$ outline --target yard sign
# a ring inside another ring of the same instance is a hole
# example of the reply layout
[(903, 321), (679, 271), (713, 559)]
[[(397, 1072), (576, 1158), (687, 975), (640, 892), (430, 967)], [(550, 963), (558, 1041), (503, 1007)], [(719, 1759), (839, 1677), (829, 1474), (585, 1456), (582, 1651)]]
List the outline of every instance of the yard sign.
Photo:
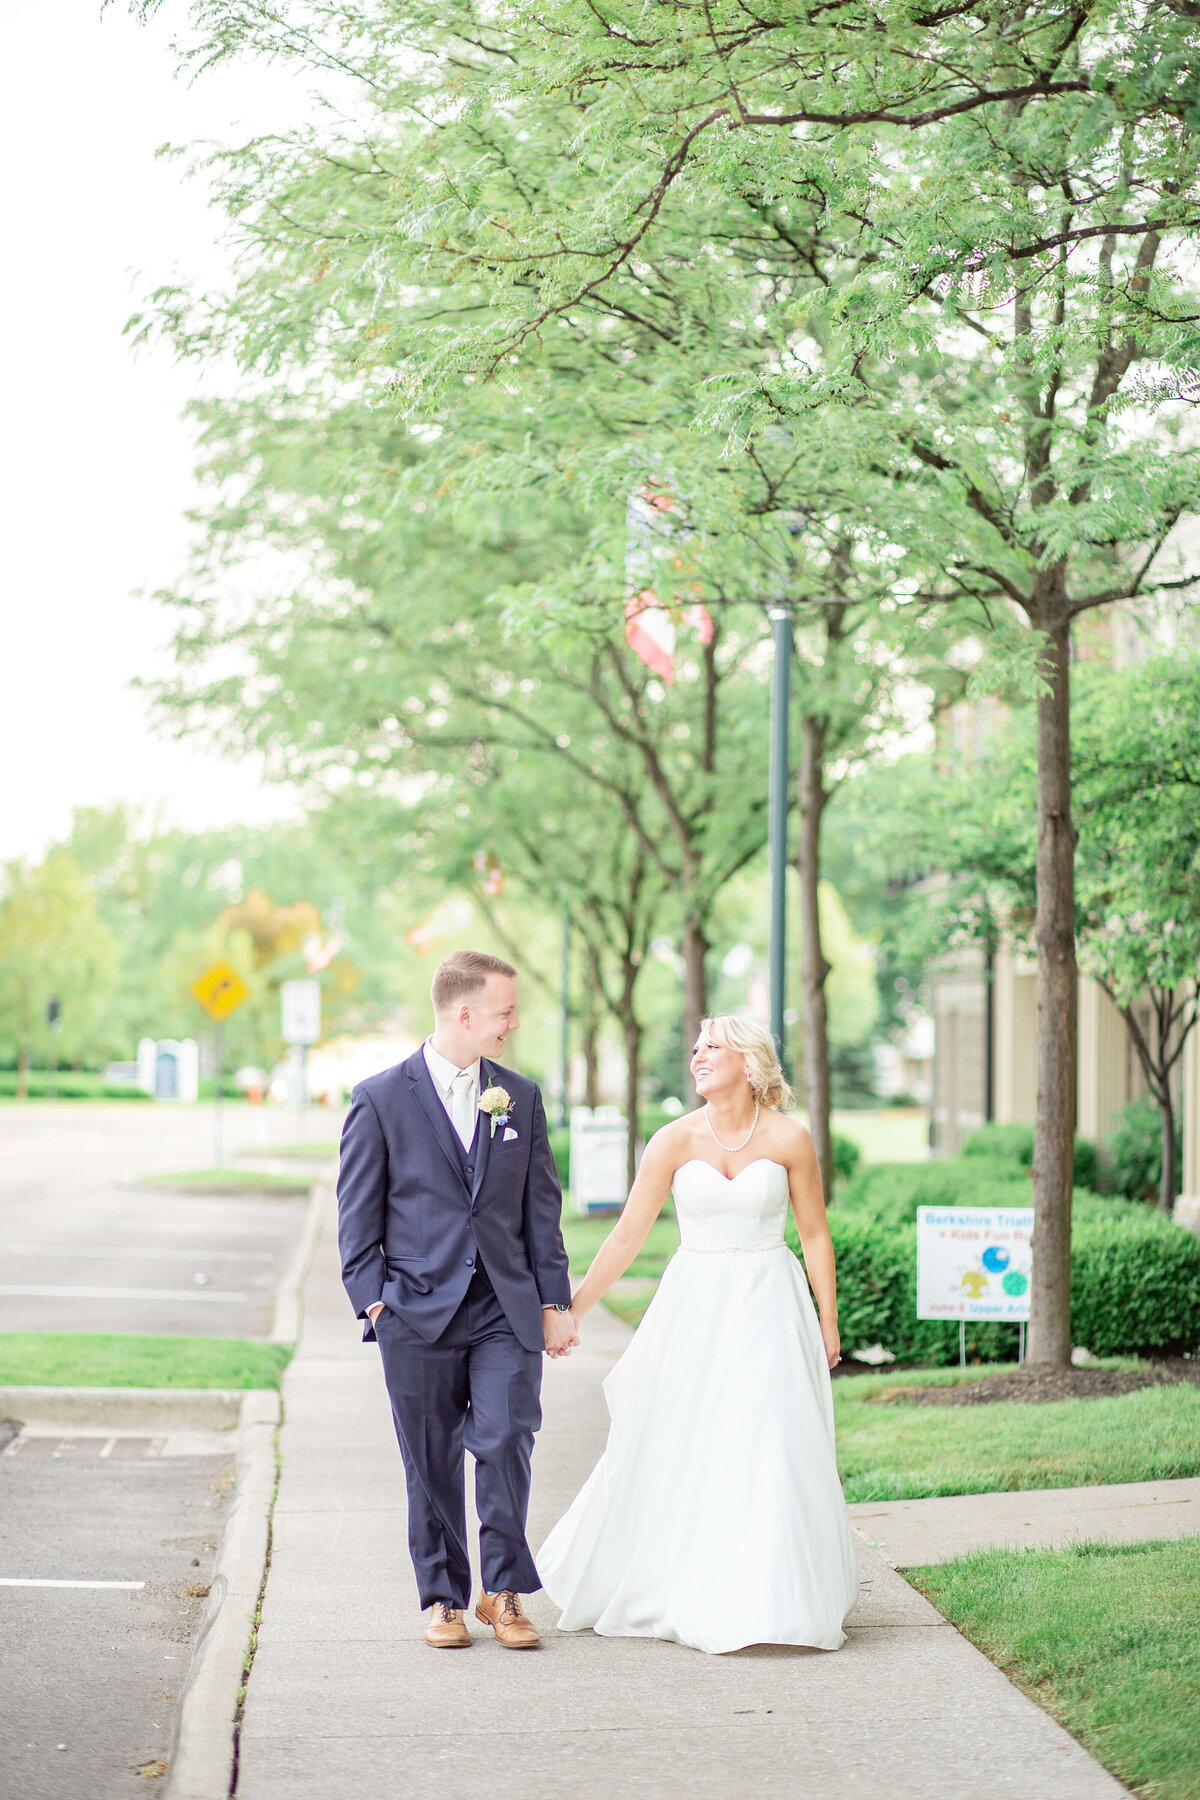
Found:
[(927, 1319), (1021, 1322), (1029, 1318), (1033, 1209), (993, 1209), (920, 1206), (917, 1215), (917, 1317)]

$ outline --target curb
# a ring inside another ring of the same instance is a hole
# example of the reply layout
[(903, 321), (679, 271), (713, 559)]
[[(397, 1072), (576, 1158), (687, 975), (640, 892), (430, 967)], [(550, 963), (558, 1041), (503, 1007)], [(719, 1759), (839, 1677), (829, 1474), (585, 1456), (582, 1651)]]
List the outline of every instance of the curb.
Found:
[(0, 1417), (43, 1431), (63, 1430), (65, 1436), (80, 1428), (116, 1432), (224, 1431), (234, 1429), (245, 1417), (245, 1403), (248, 1397), (277, 1417), (279, 1397), (275, 1390), (249, 1390), (27, 1386), (0, 1386)]
[[(260, 1600), (269, 1565), (271, 1522), (278, 1472), (276, 1427), (280, 1419), (280, 1397), (272, 1392), (273, 1407), (259, 1406), (255, 1394), (246, 1394), (238, 1437), (237, 1485), (219, 1545), (211, 1591), (177, 1709), (163, 1800), (228, 1800), (236, 1769), (237, 1714), (256, 1631)], [(314, 1178), (301, 1236), (278, 1289), (271, 1343), (297, 1343), (302, 1323), (302, 1290), (335, 1187), (332, 1175)]]
[(270, 1523), (277, 1478), (276, 1431), (278, 1408), (260, 1405), (261, 1395), (252, 1391), (245, 1394), (239, 1431), (237, 1484), (218, 1549), (211, 1590), (178, 1705), (163, 1800), (228, 1800), (234, 1771), (236, 1709), (256, 1626), (260, 1597), (269, 1559)]
[(299, 1341), (302, 1310), (302, 1291), (323, 1221), (323, 1216), (333, 1199), (335, 1180), (332, 1174), (324, 1173), (313, 1177), (303, 1227), (291, 1260), (278, 1286), (274, 1321), (268, 1342), (294, 1344)]

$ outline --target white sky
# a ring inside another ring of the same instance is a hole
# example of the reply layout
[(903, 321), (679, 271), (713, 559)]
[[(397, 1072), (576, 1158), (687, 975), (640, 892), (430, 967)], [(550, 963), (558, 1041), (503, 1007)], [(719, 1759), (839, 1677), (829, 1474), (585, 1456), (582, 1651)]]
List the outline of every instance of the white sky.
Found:
[(39, 854), (68, 828), (72, 807), (123, 799), (164, 808), (167, 822), (191, 828), (288, 816), (297, 805), (286, 789), (263, 787), (257, 762), (222, 760), (192, 742), (180, 744), (151, 733), (144, 699), (128, 687), (132, 677), (166, 673), (169, 614), (148, 597), (184, 568), (189, 529), (183, 515), (196, 498), (189, 430), (180, 416), (200, 377), (159, 349), (134, 353), (122, 336), (123, 323), (150, 286), (177, 273), (216, 284), (228, 262), (219, 240), (223, 222), (179, 161), (154, 161), (162, 142), (229, 141), (300, 120), (309, 106), (304, 88), (274, 69), (233, 70), (204, 77), (191, 89), (175, 78), (169, 38), (185, 17), (183, 0), (168, 0), (164, 17), (141, 29), (117, 1), (101, 18), (98, 0), (0, 0), (0, 165), (6, 169), (5, 220), (7, 279), (0, 287), (0, 342), (5, 348), (0, 471), (3, 558), (0, 594), (0, 859)]

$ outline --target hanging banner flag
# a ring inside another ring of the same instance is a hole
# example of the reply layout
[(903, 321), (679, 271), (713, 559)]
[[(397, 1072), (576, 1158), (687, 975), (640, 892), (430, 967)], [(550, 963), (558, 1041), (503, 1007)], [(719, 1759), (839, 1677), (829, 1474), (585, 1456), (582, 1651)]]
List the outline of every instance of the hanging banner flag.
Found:
[(626, 577), (632, 592), (625, 605), (625, 641), (642, 662), (668, 686), (675, 684), (674, 658), (678, 621), (692, 629), (703, 645), (711, 642), (715, 625), (706, 608), (697, 603), (673, 609), (663, 605), (649, 581), (664, 557), (669, 557), (676, 571), (683, 568), (683, 558), (670, 546), (677, 533), (670, 515), (679, 509), (671, 492), (651, 481), (631, 495), (627, 508)]

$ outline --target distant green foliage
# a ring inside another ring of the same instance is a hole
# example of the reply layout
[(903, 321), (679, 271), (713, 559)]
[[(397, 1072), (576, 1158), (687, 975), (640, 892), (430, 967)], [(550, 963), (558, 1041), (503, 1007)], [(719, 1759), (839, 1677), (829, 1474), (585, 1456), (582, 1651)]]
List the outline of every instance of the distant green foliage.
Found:
[[(1143, 1095), (1122, 1109), (1109, 1141), (1110, 1168), (1109, 1177), (1113, 1190), (1131, 1199), (1140, 1200), (1157, 1197), (1162, 1167), (1162, 1128), (1160, 1111), (1149, 1095)], [(1176, 1171), (1182, 1170), (1182, 1123), (1176, 1127)]]
[(854, 1175), (861, 1160), (862, 1151), (859, 1145), (849, 1138), (837, 1132), (832, 1132), (831, 1136), (834, 1172), (838, 1182), (849, 1182)]
[(985, 1157), (1009, 1161), (1027, 1169), (1032, 1166), (1034, 1146), (1034, 1129), (1032, 1125), (1020, 1123), (986, 1124), (971, 1133), (963, 1143), (961, 1155), (965, 1157)]
[[(1009, 1161), (1026, 1170), (1032, 1168), (1034, 1147), (1034, 1129), (1032, 1125), (1017, 1123), (984, 1125), (970, 1134), (963, 1145), (961, 1155), (970, 1158), (987, 1158), (999, 1161)], [(1077, 1135), (1075, 1139), (1074, 1164), (1074, 1186), (1095, 1192), (1099, 1192), (1102, 1175), (1100, 1153), (1097, 1146), (1089, 1140)]]
[[(57, 1073), (54, 1082), (54, 1094), (57, 1099), (93, 1099), (147, 1101), (153, 1097), (138, 1088), (104, 1081), (98, 1072), (67, 1070)], [(36, 1069), (29, 1072), (27, 1080), (27, 1097), (32, 1100), (49, 1098), (50, 1076), (48, 1070)], [(15, 1070), (0, 1070), (0, 1098), (12, 1098), (16, 1095), (18, 1078)]]
[(854, 1177), (834, 1208), (836, 1215), (864, 1212), (888, 1224), (914, 1222), (919, 1205), (949, 1206), (1018, 1207), (1032, 1205), (1032, 1189), (1028, 1174), (1007, 1160), (977, 1155), (969, 1159), (944, 1160), (921, 1163), (882, 1163), (869, 1165)]
[(563, 1192), (568, 1190), (570, 1182), (570, 1127), (550, 1129), (549, 1136), (550, 1146)]

